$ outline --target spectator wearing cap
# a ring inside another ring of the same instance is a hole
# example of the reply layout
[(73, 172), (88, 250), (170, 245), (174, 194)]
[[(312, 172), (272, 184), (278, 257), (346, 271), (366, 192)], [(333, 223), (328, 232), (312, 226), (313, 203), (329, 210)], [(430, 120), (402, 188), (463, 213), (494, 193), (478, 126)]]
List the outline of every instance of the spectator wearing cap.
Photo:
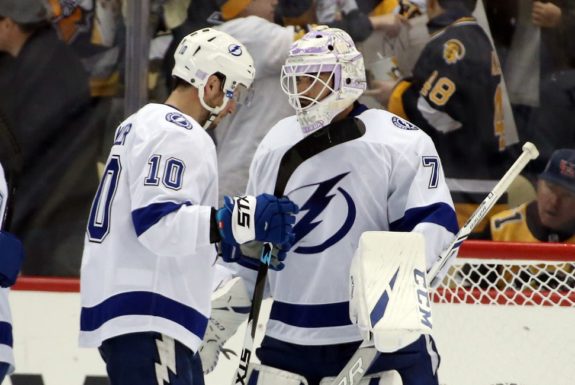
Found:
[[(27, 256), (23, 268), (23, 274), (73, 276), (78, 276), (86, 217), (97, 182), (97, 177), (95, 165), (97, 141), (88, 117), (91, 105), (88, 74), (72, 49), (59, 39), (50, 22), (51, 15), (44, 0), (0, 0), (0, 51), (8, 53), (8, 60), (2, 60), (0, 70), (0, 111), (6, 118), (22, 151), (22, 168), (13, 214), (12, 231), (23, 241)], [(4, 162), (9, 156), (0, 149), (0, 161)]]
[[(554, 151), (543, 172), (539, 175), (536, 191), (536, 199), (509, 210), (503, 211), (492, 216), (490, 220), (490, 238), (495, 241), (532, 242), (548, 242), (575, 243), (575, 149), (561, 149)], [(566, 281), (559, 276), (574, 270), (573, 264), (564, 264), (549, 268), (545, 271), (546, 277), (538, 277), (537, 282), (545, 281), (552, 285), (553, 281), (562, 282)], [(523, 280), (529, 280), (528, 276)]]

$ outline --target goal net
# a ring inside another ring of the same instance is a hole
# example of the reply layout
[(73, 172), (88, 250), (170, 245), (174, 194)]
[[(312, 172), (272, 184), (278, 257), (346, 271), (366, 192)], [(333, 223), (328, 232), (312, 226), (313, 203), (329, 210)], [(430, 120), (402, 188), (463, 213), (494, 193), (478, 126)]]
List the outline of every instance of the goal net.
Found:
[(432, 292), (433, 304), (434, 335), (441, 357), (439, 373), (440, 385), (575, 385), (575, 245), (510, 243), (466, 241), (454, 265), (440, 286)]

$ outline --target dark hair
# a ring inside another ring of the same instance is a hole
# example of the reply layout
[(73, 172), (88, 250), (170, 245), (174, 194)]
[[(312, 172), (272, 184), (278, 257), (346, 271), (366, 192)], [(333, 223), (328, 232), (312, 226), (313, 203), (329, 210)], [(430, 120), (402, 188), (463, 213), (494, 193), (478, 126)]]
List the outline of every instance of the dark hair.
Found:
[(173, 76), (171, 82), (171, 90), (173, 91), (175, 90), (179, 87), (190, 87), (191, 85), (190, 83), (176, 76)]
[(32, 33), (45, 28), (49, 28), (52, 26), (51, 25), (50, 21), (46, 20), (42, 20), (40, 21), (28, 23), (17, 23), (21, 31), (25, 33)]
[(453, 8), (459, 7), (460, 9), (462, 7), (466, 9), (470, 12), (473, 12), (476, 6), (477, 2), (477, 0), (438, 0), (439, 5), (444, 9)]

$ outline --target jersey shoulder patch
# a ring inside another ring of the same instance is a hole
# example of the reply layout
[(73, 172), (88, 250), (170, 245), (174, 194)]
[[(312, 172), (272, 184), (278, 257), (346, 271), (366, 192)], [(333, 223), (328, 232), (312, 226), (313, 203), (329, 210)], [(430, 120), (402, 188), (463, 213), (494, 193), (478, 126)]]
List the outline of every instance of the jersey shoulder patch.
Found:
[(420, 130), (417, 126), (410, 122), (404, 119), (397, 116), (392, 116), (391, 120), (393, 124), (397, 127), (401, 129), (408, 130)]
[(189, 130), (193, 127), (192, 123), (181, 113), (177, 112), (171, 112), (167, 114), (166, 113), (165, 119), (169, 122)]
[(464, 44), (458, 39), (448, 39), (443, 45), (443, 57), (444, 61), (448, 64), (454, 64), (463, 59), (465, 55), (466, 51)]

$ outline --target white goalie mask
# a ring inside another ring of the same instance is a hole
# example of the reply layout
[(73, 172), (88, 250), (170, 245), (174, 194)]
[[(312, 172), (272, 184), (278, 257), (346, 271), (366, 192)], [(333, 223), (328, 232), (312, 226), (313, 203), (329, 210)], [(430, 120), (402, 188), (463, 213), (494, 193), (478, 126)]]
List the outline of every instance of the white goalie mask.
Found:
[[(281, 88), (288, 96), (290, 105), (295, 109), (297, 117), (304, 134), (308, 134), (330, 123), (336, 115), (351, 105), (360, 97), (366, 88), (366, 81), (364, 64), (362, 55), (356, 48), (352, 39), (345, 31), (335, 28), (323, 28), (309, 32), (300, 39), (292, 44), (289, 55), (282, 69), (281, 80)], [(324, 85), (314, 98), (306, 95), (316, 84)], [(303, 78), (307, 78), (311, 81), (304, 83), (310, 85), (303, 89), (298, 89), (298, 84)], [(329, 78), (325, 81), (320, 78), (320, 73), (330, 73)], [(325, 95), (327, 90), (330, 94), (319, 101), (321, 95)]]
[[(210, 28), (206, 28), (194, 32), (186, 36), (179, 44), (174, 55), (175, 63), (171, 76), (177, 77), (189, 83), (198, 89), (200, 104), (212, 114), (206, 123), (205, 128), (209, 127), (214, 118), (225, 108), (229, 100), (241, 98), (253, 82), (255, 75), (255, 69), (253, 59), (243, 44), (226, 33)], [(209, 76), (214, 74), (223, 80), (224, 99), (221, 105), (213, 107), (209, 106), (204, 100), (204, 87)]]

